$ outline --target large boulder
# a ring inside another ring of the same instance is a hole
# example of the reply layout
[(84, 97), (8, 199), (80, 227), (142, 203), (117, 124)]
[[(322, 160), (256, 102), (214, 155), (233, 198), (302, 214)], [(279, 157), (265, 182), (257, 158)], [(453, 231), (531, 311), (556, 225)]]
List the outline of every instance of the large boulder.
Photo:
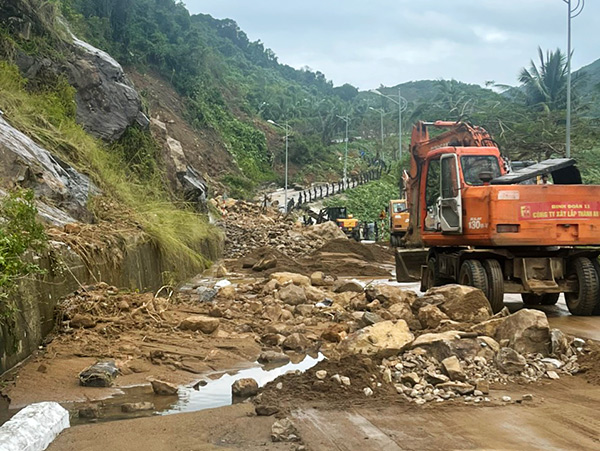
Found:
[(389, 306), (388, 312), (396, 319), (401, 319), (407, 322), (411, 330), (419, 330), (423, 328), (420, 322), (415, 316), (409, 305), (405, 303), (397, 303)]
[(488, 359), (494, 358), (500, 347), (496, 341), (489, 337), (482, 336), (474, 338), (460, 338), (465, 333), (455, 330), (438, 333), (430, 333), (419, 336), (410, 346), (411, 349), (421, 349), (429, 356), (441, 361), (452, 356), (456, 356), (462, 360), (479, 356)]
[(233, 383), (231, 388), (233, 397), (238, 398), (244, 399), (258, 394), (259, 387), (257, 381), (251, 378), (245, 378), (237, 380)]
[(311, 282), (309, 277), (299, 274), (287, 272), (277, 272), (270, 275), (270, 280), (276, 280), (280, 285), (284, 285), (287, 283), (292, 283), (299, 286), (310, 286)]
[(364, 287), (360, 282), (353, 280), (337, 280), (333, 286), (333, 291), (337, 293), (344, 293), (348, 292), (357, 293), (363, 293)]
[(333, 276), (327, 275), (320, 271), (318, 271), (311, 274), (310, 279), (313, 286), (317, 287), (332, 286), (336, 279)]
[(280, 300), (286, 304), (291, 305), (298, 305), (307, 303), (307, 299), (306, 294), (303, 287), (294, 284), (290, 284), (285, 286), (278, 291), (277, 295)]
[(426, 296), (438, 294), (442, 295), (445, 300), (439, 306), (440, 310), (446, 314), (451, 320), (462, 322), (479, 322), (487, 320), (492, 317), (493, 313), (489, 302), (481, 290), (472, 287), (454, 284), (431, 288), (426, 292)]
[(535, 353), (540, 353), (545, 356), (549, 355), (551, 343), (550, 329), (548, 321), (545, 313), (537, 310), (523, 309), (505, 318), (501, 325), (498, 327), (495, 338), (499, 343), (506, 339), (507, 346), (522, 354)]
[(347, 239), (346, 235), (333, 221), (328, 221), (321, 224), (314, 225), (307, 230), (307, 236), (313, 235), (325, 241), (332, 241), (338, 239)]
[(302, 352), (306, 350), (312, 343), (303, 335), (299, 333), (293, 333), (285, 338), (281, 346), (285, 350), (290, 350), (298, 352)]
[(366, 327), (348, 336), (340, 345), (340, 350), (345, 353), (352, 354), (362, 354), (371, 355), (381, 353), (388, 355), (396, 354), (406, 347), (410, 343), (414, 340), (414, 336), (411, 332), (407, 324), (403, 319), (396, 321), (387, 321), (379, 322), (371, 326)]

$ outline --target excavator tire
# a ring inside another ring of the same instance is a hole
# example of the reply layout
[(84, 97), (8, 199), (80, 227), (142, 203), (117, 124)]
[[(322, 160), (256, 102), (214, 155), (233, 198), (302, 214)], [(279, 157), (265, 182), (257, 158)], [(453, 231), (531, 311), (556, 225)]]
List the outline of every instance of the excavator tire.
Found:
[(578, 257), (572, 261), (567, 272), (567, 277), (578, 281), (578, 291), (573, 293), (565, 293), (566, 303), (571, 314), (581, 316), (589, 316), (593, 314), (598, 302), (600, 291), (600, 278), (591, 260), (585, 257)]
[(555, 305), (558, 301), (560, 293), (547, 293), (543, 294), (529, 293), (522, 293), (521, 296), (524, 304), (529, 305)]
[(487, 290), (486, 295), (492, 308), (493, 313), (497, 313), (501, 311), (504, 306), (504, 278), (501, 266), (497, 259), (487, 259), (482, 262), (483, 267), (485, 270), (487, 277), (488, 290)]
[(428, 272), (428, 278), (427, 289), (442, 285), (445, 283), (440, 276), (439, 271), (439, 267), (437, 263), (437, 259), (435, 257), (431, 257), (427, 262)]
[(477, 260), (469, 259), (462, 263), (459, 275), (459, 284), (464, 285), (471, 286), (482, 290), (484, 294), (488, 293), (488, 281), (486, 272), (481, 262)]
[[(598, 275), (598, 276), (600, 280), (600, 263), (598, 259), (599, 258), (593, 258), (591, 260)], [(593, 313), (595, 315), (600, 315), (600, 292), (599, 294), (598, 301), (596, 305), (595, 309)]]

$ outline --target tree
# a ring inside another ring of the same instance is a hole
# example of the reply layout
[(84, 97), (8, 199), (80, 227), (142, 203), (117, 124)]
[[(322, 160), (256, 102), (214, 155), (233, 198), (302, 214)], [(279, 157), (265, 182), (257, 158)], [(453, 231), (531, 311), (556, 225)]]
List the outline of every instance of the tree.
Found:
[(538, 47), (538, 51), (540, 62), (538, 67), (532, 59), (531, 64), (529, 69), (523, 68), (520, 73), (519, 80), (523, 86), (527, 105), (546, 112), (555, 111), (560, 109), (564, 109), (566, 101), (567, 65), (567, 56), (559, 49), (553, 52), (547, 51), (545, 57), (542, 48)]

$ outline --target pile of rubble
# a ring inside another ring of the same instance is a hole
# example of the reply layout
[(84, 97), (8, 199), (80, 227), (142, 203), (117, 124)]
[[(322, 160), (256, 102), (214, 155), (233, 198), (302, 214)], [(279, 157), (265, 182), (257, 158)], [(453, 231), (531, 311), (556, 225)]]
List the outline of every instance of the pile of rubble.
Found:
[[(526, 384), (579, 373), (577, 354), (585, 344), (581, 339), (569, 340), (560, 330), (550, 328), (545, 314), (541, 311), (524, 309), (512, 314), (506, 309), (493, 316), (489, 303), (481, 291), (470, 287), (451, 285), (431, 289), (422, 297), (393, 285), (382, 284), (363, 288), (357, 281), (336, 281), (323, 288), (320, 276), (315, 276), (316, 285), (285, 283), (278, 288), (274, 279), (264, 286), (286, 305), (293, 305), (288, 314), (289, 321), (306, 326), (314, 323), (318, 316), (328, 317), (331, 322), (316, 338), (314, 334), (303, 335), (298, 332), (285, 336), (277, 330), (262, 339), (265, 344), (290, 349), (286, 344), (293, 337), (293, 342), (317, 341), (311, 348), (319, 348), (331, 360), (321, 363), (303, 375), (287, 375), (282, 378), (283, 389), (299, 386), (310, 392), (331, 392), (333, 397), (340, 397), (340, 389), (350, 395), (361, 393), (363, 397), (389, 396), (391, 388), (402, 400), (422, 404), (459, 398), (468, 403), (491, 402), (490, 387), (511, 383)], [(374, 363), (376, 369), (358, 378), (356, 368), (346, 368), (349, 360), (358, 356)], [(272, 394), (273, 386), (267, 386), (259, 403), (287, 398), (280, 392)], [(295, 392), (294, 396), (302, 398), (304, 394)], [(309, 392), (305, 398), (314, 399)], [(330, 303), (319, 299), (324, 296)]]
[(273, 208), (264, 208), (259, 205), (242, 201), (233, 201), (223, 205), (221, 209), (223, 216), (219, 224), (225, 231), (226, 239), (224, 257), (229, 258), (238, 258), (243, 257), (255, 250), (264, 247), (277, 250), (288, 257), (293, 258), (307, 255), (328, 241), (339, 238), (345, 238), (345, 234), (332, 223), (306, 227), (298, 223), (291, 217), (285, 217), (277, 210)]

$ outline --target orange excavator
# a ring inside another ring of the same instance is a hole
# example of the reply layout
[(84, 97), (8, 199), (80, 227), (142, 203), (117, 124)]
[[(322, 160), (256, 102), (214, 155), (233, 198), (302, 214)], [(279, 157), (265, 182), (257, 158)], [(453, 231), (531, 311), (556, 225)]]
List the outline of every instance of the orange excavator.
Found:
[[(413, 127), (411, 147), (411, 166), (406, 182), (410, 223), (404, 239), (406, 247), (429, 247), (426, 262), (421, 268), (422, 290), (447, 283), (458, 283), (479, 288), (486, 294), (495, 313), (502, 309), (504, 293), (521, 293), (524, 303), (551, 305), (557, 302), (560, 293), (564, 293), (570, 313), (577, 315), (600, 314), (600, 266), (598, 262), (600, 238), (600, 186), (583, 184), (573, 159), (551, 159), (511, 172), (496, 143), (483, 128), (464, 123), (438, 122), (419, 122)], [(396, 255), (397, 274), (406, 268), (402, 253), (411, 251), (399, 249)], [(443, 131), (430, 138), (429, 128)], [(539, 184), (530, 184), (530, 180), (541, 180)]]

